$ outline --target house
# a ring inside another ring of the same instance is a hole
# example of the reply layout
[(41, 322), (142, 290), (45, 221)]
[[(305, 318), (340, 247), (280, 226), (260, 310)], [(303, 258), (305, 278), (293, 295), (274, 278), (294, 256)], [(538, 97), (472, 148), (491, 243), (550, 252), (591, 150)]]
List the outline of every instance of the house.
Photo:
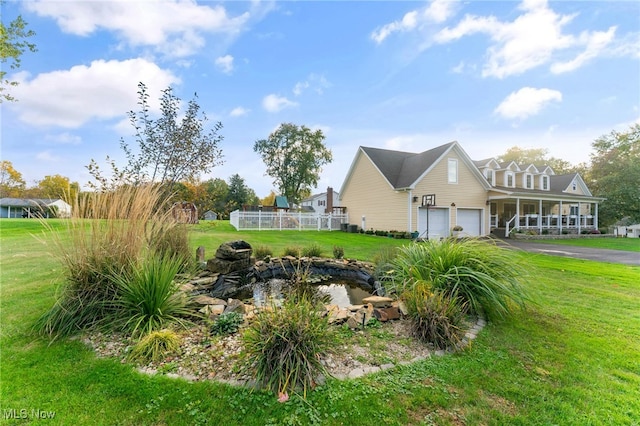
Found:
[(366, 147), (359, 147), (341, 188), (339, 202), (348, 209), (350, 221), (366, 229), (417, 232), (420, 238), (439, 238), (451, 235), (453, 226), (463, 227), (462, 236), (482, 236), (494, 231), (502, 231), (506, 235), (514, 231), (526, 230), (538, 233), (580, 232), (587, 229), (597, 229), (597, 207), (602, 198), (593, 197), (579, 174), (555, 175), (550, 167), (510, 163), (502, 164), (493, 159), (473, 162), (456, 141), (419, 153), (413, 153)]
[(314, 195), (302, 201), (300, 205), (303, 210), (321, 213), (326, 213), (333, 212), (334, 208), (339, 205), (339, 192), (334, 191), (332, 187), (328, 187), (326, 192)]
[(194, 203), (188, 202), (177, 202), (172, 205), (171, 211), (173, 218), (180, 223), (191, 224), (198, 224), (198, 213), (197, 208)]
[(0, 218), (16, 218), (39, 217), (43, 217), (47, 218), (52, 217), (70, 217), (71, 213), (71, 205), (60, 199), (34, 199), (12, 198), (0, 198)]
[(204, 220), (217, 220), (217, 213), (214, 212), (210, 210), (208, 210), (208, 211), (204, 213)]

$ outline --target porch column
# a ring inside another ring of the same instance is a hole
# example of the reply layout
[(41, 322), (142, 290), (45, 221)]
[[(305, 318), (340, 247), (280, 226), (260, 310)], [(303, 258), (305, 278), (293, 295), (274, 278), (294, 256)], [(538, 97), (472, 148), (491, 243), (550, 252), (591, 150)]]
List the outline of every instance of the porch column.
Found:
[(538, 233), (541, 234), (542, 232), (542, 218), (543, 220), (542, 213), (542, 199), (539, 200), (538, 217)]
[(577, 229), (578, 235), (580, 235), (581, 231), (581, 225), (582, 220), (581, 209), (581, 202), (578, 202), (578, 213), (577, 217), (578, 221), (578, 231)]
[(412, 193), (411, 189), (408, 193), (408, 209), (407, 207), (408, 213), (408, 223), (407, 230), (410, 234), (412, 231)]
[(515, 225), (516, 229), (520, 229), (520, 199), (518, 198), (516, 198), (516, 221)]
[(598, 204), (596, 201), (595, 205), (594, 218), (594, 229), (599, 229), (598, 224)]
[(558, 228), (559, 234), (563, 233), (562, 232), (562, 223), (563, 217), (562, 200), (559, 201)]

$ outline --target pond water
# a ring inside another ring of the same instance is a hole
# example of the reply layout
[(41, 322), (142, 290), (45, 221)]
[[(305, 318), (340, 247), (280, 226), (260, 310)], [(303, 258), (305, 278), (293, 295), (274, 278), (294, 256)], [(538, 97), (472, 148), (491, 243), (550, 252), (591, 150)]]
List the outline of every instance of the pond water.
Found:
[[(329, 304), (337, 305), (341, 308), (361, 304), (363, 299), (373, 294), (355, 285), (346, 283), (331, 283), (325, 284), (317, 285), (318, 290), (330, 296), (330, 300)], [(253, 298), (254, 304), (258, 307), (264, 306), (271, 303), (279, 304), (284, 298), (283, 289), (286, 285), (286, 281), (275, 279), (268, 282), (256, 284), (253, 289)]]

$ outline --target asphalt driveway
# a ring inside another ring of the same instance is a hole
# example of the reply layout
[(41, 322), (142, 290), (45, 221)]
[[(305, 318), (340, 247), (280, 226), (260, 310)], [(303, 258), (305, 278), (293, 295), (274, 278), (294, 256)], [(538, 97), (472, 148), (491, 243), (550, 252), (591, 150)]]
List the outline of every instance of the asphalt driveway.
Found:
[(591, 248), (585, 247), (560, 245), (540, 243), (523, 240), (515, 240), (507, 239), (502, 241), (507, 245), (512, 247), (530, 252), (551, 255), (613, 263), (617, 263), (629, 265), (640, 266), (640, 253), (627, 251)]

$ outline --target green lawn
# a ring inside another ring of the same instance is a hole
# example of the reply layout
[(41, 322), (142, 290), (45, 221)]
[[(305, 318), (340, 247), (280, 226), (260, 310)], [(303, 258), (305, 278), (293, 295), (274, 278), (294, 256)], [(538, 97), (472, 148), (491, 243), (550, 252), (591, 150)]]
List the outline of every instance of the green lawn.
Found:
[[(62, 340), (51, 344), (34, 336), (29, 327), (51, 304), (62, 270), (46, 241), (29, 235), (41, 231), (34, 220), (0, 220), (0, 424), (37, 423), (36, 412), (56, 412), (46, 424), (111, 425), (172, 425), (217, 424), (232, 425), (296, 424), (361, 425), (379, 424), (586, 425), (640, 425), (640, 268), (524, 253), (532, 271), (531, 289), (535, 292), (537, 303), (508, 321), (488, 324), (467, 352), (435, 358), (352, 381), (331, 381), (311, 393), (306, 401), (296, 397), (281, 405), (272, 394), (208, 382), (191, 383), (162, 376), (150, 377), (136, 372), (132, 366), (107, 359), (99, 359), (78, 340)], [(319, 243), (331, 257), (333, 245), (343, 246), (346, 257), (368, 260), (381, 248), (408, 242), (379, 237), (338, 232), (285, 232), (269, 231), (235, 232), (225, 221), (198, 225), (192, 228), (192, 248), (203, 245), (209, 258), (221, 242), (242, 239), (255, 246), (271, 246), (276, 256), (287, 246)], [(29, 420), (8, 419), (25, 415)]]
[(625, 251), (640, 252), (640, 238), (612, 238), (604, 237), (602, 238), (577, 238), (553, 240), (531, 240), (534, 242), (547, 243), (551, 244), (581, 246), (586, 247), (606, 249), (621, 250)]

